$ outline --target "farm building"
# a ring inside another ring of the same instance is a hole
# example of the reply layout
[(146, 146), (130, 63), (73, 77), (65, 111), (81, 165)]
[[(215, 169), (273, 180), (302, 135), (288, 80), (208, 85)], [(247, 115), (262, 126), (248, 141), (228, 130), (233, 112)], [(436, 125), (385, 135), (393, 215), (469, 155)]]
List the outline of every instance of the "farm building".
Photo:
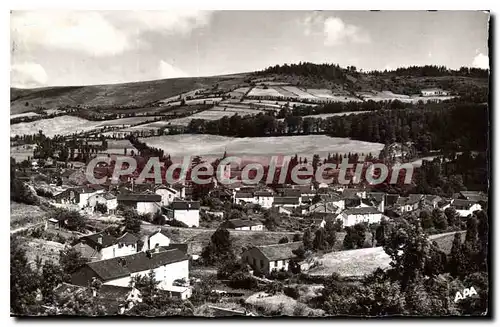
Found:
[(116, 196), (111, 193), (107, 192), (108, 193), (104, 193), (94, 194), (89, 197), (87, 205), (92, 208), (93, 208), (94, 212), (98, 203), (101, 204), (106, 205), (107, 211), (107, 213), (111, 214), (115, 213), (118, 205), (117, 198)]
[(103, 260), (117, 257), (132, 254), (137, 252), (137, 244), (138, 238), (131, 234), (126, 233), (118, 239), (104, 232), (94, 234), (85, 236), (80, 238), (73, 246), (74, 249), (82, 255), (82, 257), (86, 258), (92, 261), (99, 260)]
[(153, 214), (157, 212), (157, 211), (161, 209), (161, 204), (162, 196), (155, 194), (119, 194), (117, 200), (118, 204), (126, 206), (132, 207), (137, 210), (138, 213), (143, 214)]
[(161, 196), (161, 205), (163, 206), (167, 206), (171, 203), (173, 202), (176, 197), (180, 197), (181, 193), (180, 191), (170, 187), (165, 186), (161, 186), (156, 189), (155, 193)]
[(257, 204), (261, 205), (264, 208), (271, 208), (274, 201), (274, 196), (272, 192), (270, 191), (265, 190), (263, 191), (258, 191), (254, 193), (254, 195), (257, 199)]
[(426, 96), (445, 96), (449, 95), (449, 92), (438, 88), (432, 88), (428, 89), (425, 89), (421, 90), (421, 95), (425, 97)]
[(146, 236), (144, 242), (143, 251), (148, 250), (152, 250), (159, 246), (169, 246), (171, 241), (170, 239), (164, 231), (160, 228), (158, 230)]
[(280, 206), (290, 208), (295, 208), (299, 206), (300, 206), (300, 197), (296, 197), (290, 196), (292, 197), (275, 197), (274, 199), (273, 206), (280, 207)]
[(159, 248), (153, 251), (140, 252), (126, 256), (97, 261), (88, 263), (72, 274), (71, 278), (72, 284), (86, 286), (95, 278), (99, 280), (103, 285), (112, 285), (125, 287), (129, 285), (131, 278), (138, 275), (143, 276), (147, 275), (153, 270), (155, 278), (159, 283), (158, 288), (172, 293), (172, 295), (185, 299), (190, 297), (191, 291), (189, 287), (183, 287), (174, 285), (177, 280), (189, 280), (189, 259), (185, 253), (177, 249), (167, 250), (162, 250)]
[(352, 226), (356, 224), (365, 222), (370, 223), (379, 223), (382, 217), (382, 213), (378, 211), (375, 207), (360, 207), (358, 208), (350, 208), (345, 210), (341, 213), (340, 217), (343, 221), (343, 226)]
[(292, 252), (297, 249), (304, 243), (300, 242), (293, 242), (291, 243), (277, 244), (262, 246), (257, 246), (249, 249), (242, 254), (242, 260), (254, 269), (263, 273), (270, 273), (274, 270), (288, 270), (290, 260), (297, 256)]
[(171, 206), (173, 213), (173, 219), (180, 221), (184, 223), (190, 227), (198, 227), (199, 223), (200, 215), (199, 216), (200, 203), (197, 201), (184, 201), (176, 200), (172, 202)]
[(313, 204), (307, 209), (307, 213), (314, 216), (319, 217), (331, 217), (335, 216), (340, 213), (343, 208), (340, 208), (334, 204), (329, 202), (324, 201), (320, 201), (320, 202)]
[(224, 222), (221, 225), (221, 227), (229, 229), (240, 230), (244, 230), (261, 231), (264, 229), (264, 225), (260, 221), (254, 220), (232, 219)]
[(481, 205), (475, 201), (465, 200), (460, 199), (456, 199), (451, 202), (451, 207), (455, 208), (460, 217), (468, 217), (468, 216), (473, 214), (475, 210), (481, 210)]

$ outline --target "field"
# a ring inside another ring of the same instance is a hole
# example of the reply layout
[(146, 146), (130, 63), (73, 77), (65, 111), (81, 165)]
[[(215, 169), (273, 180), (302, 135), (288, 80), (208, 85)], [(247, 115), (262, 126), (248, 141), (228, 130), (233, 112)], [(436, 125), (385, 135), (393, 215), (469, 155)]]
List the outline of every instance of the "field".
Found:
[[(304, 304), (299, 304), (299, 302), (294, 299), (283, 294), (277, 294), (272, 296), (267, 294), (263, 292), (259, 292), (254, 294), (247, 298), (245, 302), (257, 308), (263, 309), (265, 313), (266, 312), (279, 311), (281, 315), (286, 316), (294, 316), (294, 311), (297, 305), (302, 305), (305, 311), (300, 315), (306, 315), (306, 316), (310, 314), (316, 316), (320, 316), (324, 314), (324, 311), (319, 309), (312, 309), (308, 307)], [(283, 308), (279, 309), (282, 304)]]
[(145, 122), (157, 120), (162, 118), (162, 116), (141, 116), (139, 117), (129, 117), (112, 120), (105, 121), (99, 122), (101, 123), (97, 125), (98, 127), (103, 126), (112, 126), (131, 125), (135, 125), (145, 123)]
[(370, 111), (351, 111), (353, 112), (348, 112), (332, 113), (324, 114), (308, 115), (303, 117), (303, 119), (308, 118), (314, 118), (325, 119), (329, 117), (342, 116), (353, 114), (355, 115), (369, 112)]
[(189, 125), (190, 121), (193, 119), (214, 120), (218, 120), (225, 116), (229, 117), (237, 114), (241, 116), (252, 115), (257, 114), (264, 111), (249, 108), (251, 107), (241, 105), (233, 104), (224, 105), (220, 105), (208, 110), (203, 111), (187, 117), (173, 119), (168, 122), (172, 125), (185, 126)]
[(10, 201), (10, 226), (11, 230), (12, 230), (40, 223), (44, 221), (47, 216), (47, 212), (43, 210), (38, 206), (29, 205)]
[(248, 94), (249, 97), (254, 96), (260, 96), (279, 97), (283, 97), (283, 95), (273, 88), (269, 87), (270, 88), (265, 89), (262, 87), (254, 87)]
[(54, 263), (59, 263), (60, 251), (64, 249), (65, 245), (57, 242), (33, 238), (24, 238), (25, 240), (21, 242), (22, 246), (21, 247), (26, 250), (26, 256), (29, 264), (34, 264), (37, 257), (41, 258), (43, 263), (48, 260)]
[(355, 152), (376, 155), (383, 149), (384, 145), (380, 143), (375, 143), (352, 140), (345, 138), (334, 138), (323, 135), (287, 136), (259, 138), (260, 137), (236, 138), (203, 134), (184, 134), (180, 135), (170, 135), (148, 138), (144, 140), (148, 145), (163, 149), (173, 157), (181, 157), (187, 155), (222, 155), (225, 151), (230, 155), (265, 156), (280, 155), (288, 155), (311, 156), (318, 153), (321, 156), (325, 156), (329, 153), (342, 153)]
[(11, 119), (26, 117), (33, 117), (40, 116), (39, 114), (32, 112), (25, 112), (27, 113), (18, 114), (14, 114), (10, 116), (10, 120)]
[(22, 145), (24, 146), (19, 146), (11, 147), (10, 150), (10, 154), (16, 161), (17, 162), (21, 162), (28, 159), (28, 157), (33, 157), (33, 153), (34, 153), (33, 149), (33, 145)]
[(423, 101), (424, 103), (430, 101), (441, 101), (450, 99), (455, 97), (453, 96), (443, 96), (427, 97), (423, 97), (416, 95), (410, 96), (401, 94), (397, 94), (390, 91), (380, 91), (382, 92), (375, 91), (370, 92), (360, 92), (359, 95), (366, 101), (371, 100), (376, 102), (385, 101), (392, 100), (390, 101), (398, 100), (402, 102), (409, 103), (416, 103), (419, 101)]
[(120, 155), (124, 154), (124, 149), (127, 149), (127, 153), (130, 153), (131, 149), (132, 150), (136, 153), (138, 152), (136, 148), (131, 144), (129, 140), (116, 140), (108, 139), (107, 141), (108, 145), (108, 149), (104, 152), (106, 153), (113, 154), (120, 154)]
[(77, 117), (65, 115), (53, 118), (40, 120), (31, 122), (21, 123), (11, 125), (11, 137), (18, 135), (28, 135), (37, 133), (41, 129), (45, 135), (49, 137), (52, 137), (58, 134), (61, 135), (65, 135), (93, 130), (104, 122), (91, 121)]
[[(295, 233), (291, 232), (272, 232), (250, 231), (243, 231), (229, 230), (233, 244), (235, 253), (239, 255), (243, 246), (262, 245), (277, 244), (282, 237), (287, 236), (290, 240)], [(166, 230), (173, 243), (190, 243), (190, 254), (200, 254), (204, 246), (208, 244), (212, 235), (215, 231), (215, 229), (203, 229), (185, 228), (163, 227), (163, 230)], [(154, 225), (143, 224), (141, 228), (142, 233), (146, 234), (154, 231), (158, 229), (158, 226)]]
[(307, 99), (312, 99), (317, 98), (311, 94), (306, 92), (302, 90), (297, 87), (293, 86), (282, 86), (283, 89), (291, 93), (296, 95), (297, 97)]
[[(328, 253), (318, 258), (321, 265), (310, 270), (308, 274), (317, 275), (330, 275), (335, 272), (343, 276), (360, 276), (368, 274), (378, 268), (384, 269), (389, 267), (391, 259), (384, 251), (382, 247), (369, 248), (336, 252)], [(428, 238), (437, 242), (439, 246), (444, 252), (449, 253), (454, 236), (454, 233), (447, 233), (445, 234), (433, 235)], [(461, 235), (465, 238), (465, 233)]]

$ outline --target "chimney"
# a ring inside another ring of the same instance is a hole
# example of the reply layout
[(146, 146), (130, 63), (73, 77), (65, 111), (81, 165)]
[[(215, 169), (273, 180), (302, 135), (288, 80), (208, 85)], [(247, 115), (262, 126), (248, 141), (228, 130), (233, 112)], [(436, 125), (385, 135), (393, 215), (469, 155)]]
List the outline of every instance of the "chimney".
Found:
[(98, 243), (101, 244), (102, 244), (103, 241), (102, 236), (98, 236)]
[(150, 250), (147, 250), (146, 253), (146, 257), (148, 258), (152, 258), (152, 254)]
[(183, 185), (181, 186), (180, 195), (181, 199), (184, 199), (185, 197), (185, 186)]

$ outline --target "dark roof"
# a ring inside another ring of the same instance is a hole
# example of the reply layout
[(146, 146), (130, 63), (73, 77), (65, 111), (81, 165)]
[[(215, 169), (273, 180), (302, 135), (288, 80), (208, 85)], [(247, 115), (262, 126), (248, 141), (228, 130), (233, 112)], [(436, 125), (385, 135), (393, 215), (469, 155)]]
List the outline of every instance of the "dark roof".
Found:
[(111, 193), (108, 192), (103, 195), (104, 199), (109, 200), (116, 199), (116, 196)]
[(61, 177), (69, 177), (74, 173), (77, 171), (72, 169), (68, 169), (64, 171), (61, 175)]
[(399, 195), (397, 194), (386, 194), (385, 199), (386, 205), (390, 206), (396, 204), (399, 198)]
[(356, 194), (364, 192), (363, 190), (359, 189), (352, 188), (348, 188), (343, 191), (342, 196), (345, 199), (355, 199), (360, 197)]
[(475, 201), (481, 201), (481, 200), (485, 201), (487, 200), (487, 196), (484, 193), (475, 191), (461, 191), (460, 194), (460, 196), (468, 200)]
[(177, 249), (155, 252), (149, 252), (150, 256), (145, 252), (139, 252), (131, 255), (87, 263), (86, 265), (96, 273), (101, 279), (105, 281), (127, 276), (133, 273), (150, 270), (161, 266), (190, 259), (183, 252)]
[(335, 213), (338, 209), (338, 207), (331, 203), (325, 202), (319, 202), (317, 203), (312, 205), (308, 208), (309, 212), (322, 213)]
[(156, 194), (119, 194), (117, 198), (119, 202), (161, 202), (161, 196)]
[(232, 228), (247, 227), (253, 226), (262, 225), (262, 222), (255, 220), (254, 220), (233, 219), (224, 222), (221, 224), (225, 227)]
[(136, 244), (139, 239), (134, 235), (130, 233), (127, 232), (119, 238), (117, 240), (118, 243), (127, 244)]
[(189, 245), (186, 243), (170, 243), (169, 246), (161, 246), (159, 247), (163, 250), (170, 250), (175, 249), (187, 254)]
[(256, 196), (268, 197), (272, 197), (273, 195), (273, 193), (269, 191), (257, 191), (253, 194)]
[(372, 198), (379, 202), (385, 201), (384, 200), (386, 194), (382, 192), (368, 192), (367, 195), (368, 198)]
[[(105, 232), (101, 232), (93, 234), (84, 236), (79, 239), (78, 242), (82, 242), (85, 243), (94, 248), (104, 248), (113, 245), (117, 243), (117, 239), (114, 237), (110, 235)], [(100, 237), (101, 238), (101, 242), (99, 242)]]
[(171, 205), (172, 209), (175, 210), (199, 210), (200, 206), (200, 205), (199, 201), (173, 201)]
[(418, 202), (424, 198), (424, 195), (422, 194), (409, 194), (408, 199), (409, 204), (413, 204)]
[(292, 251), (297, 249), (304, 243), (300, 242), (291, 242), (293, 243), (273, 244), (274, 245), (259, 246), (255, 247), (270, 261), (289, 259), (295, 257), (295, 253), (294, 255)]
[(253, 198), (253, 197), (252, 193), (246, 192), (237, 191), (235, 194), (235, 198)]
[(461, 199), (457, 199), (452, 202), (451, 206), (456, 207), (465, 208), (469, 208), (473, 205), (477, 203), (476, 201), (465, 200)]
[(296, 189), (286, 188), (284, 189), (283, 189), (281, 193), (282, 193), (283, 197), (300, 197), (302, 193), (300, 189)]
[(376, 208), (372, 207), (360, 207), (358, 208), (350, 208), (345, 210), (344, 213), (346, 213), (348, 215), (358, 215), (369, 214), (380, 213)]
[(284, 204), (298, 205), (300, 202), (300, 201), (299, 197), (275, 197), (274, 200), (273, 204), (277, 205)]
[(164, 235), (165, 236), (169, 237), (169, 236), (166, 230), (160, 229), (158, 230), (157, 230), (149, 234), (148, 237), (150, 237), (158, 233), (160, 233)]

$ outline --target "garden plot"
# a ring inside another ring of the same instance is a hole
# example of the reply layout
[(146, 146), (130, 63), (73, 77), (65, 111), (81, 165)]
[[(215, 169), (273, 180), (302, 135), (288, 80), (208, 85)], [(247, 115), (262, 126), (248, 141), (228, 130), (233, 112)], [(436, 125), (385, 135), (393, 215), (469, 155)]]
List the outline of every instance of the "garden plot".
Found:
[(308, 118), (313, 118), (326, 119), (330, 117), (341, 116), (349, 115), (354, 114), (354, 115), (371, 112), (369, 111), (352, 111), (350, 112), (331, 113), (324, 114), (308, 115), (303, 117), (303, 119)]
[(248, 96), (251, 97), (251, 96), (270, 97), (283, 97), (283, 95), (273, 88), (268, 88), (266, 89), (262, 87), (255, 87), (249, 92)]
[(35, 117), (40, 116), (40, 115), (34, 112), (25, 112), (27, 113), (16, 114), (10, 115), (10, 119), (22, 118), (25, 117)]
[(297, 94), (293, 93), (286, 89), (285, 89), (281, 86), (274, 86), (273, 88), (285, 97), (297, 97)]
[(28, 159), (29, 158), (33, 158), (34, 150), (35, 145), (27, 144), (28, 145), (17, 146), (11, 147), (10, 152), (10, 156), (14, 158), (16, 162), (21, 162)]
[(58, 117), (34, 121), (15, 124), (11, 125), (11, 137), (18, 135), (29, 135), (37, 133), (40, 129), (47, 137), (52, 137), (56, 135), (67, 135), (75, 133), (80, 133), (90, 131), (95, 129), (103, 123), (102, 121), (91, 121), (78, 117), (65, 115)]
[(302, 90), (297, 87), (293, 86), (283, 86), (282, 88), (287, 91), (292, 93), (296, 95), (297, 97), (307, 99), (318, 99), (315, 96)]

